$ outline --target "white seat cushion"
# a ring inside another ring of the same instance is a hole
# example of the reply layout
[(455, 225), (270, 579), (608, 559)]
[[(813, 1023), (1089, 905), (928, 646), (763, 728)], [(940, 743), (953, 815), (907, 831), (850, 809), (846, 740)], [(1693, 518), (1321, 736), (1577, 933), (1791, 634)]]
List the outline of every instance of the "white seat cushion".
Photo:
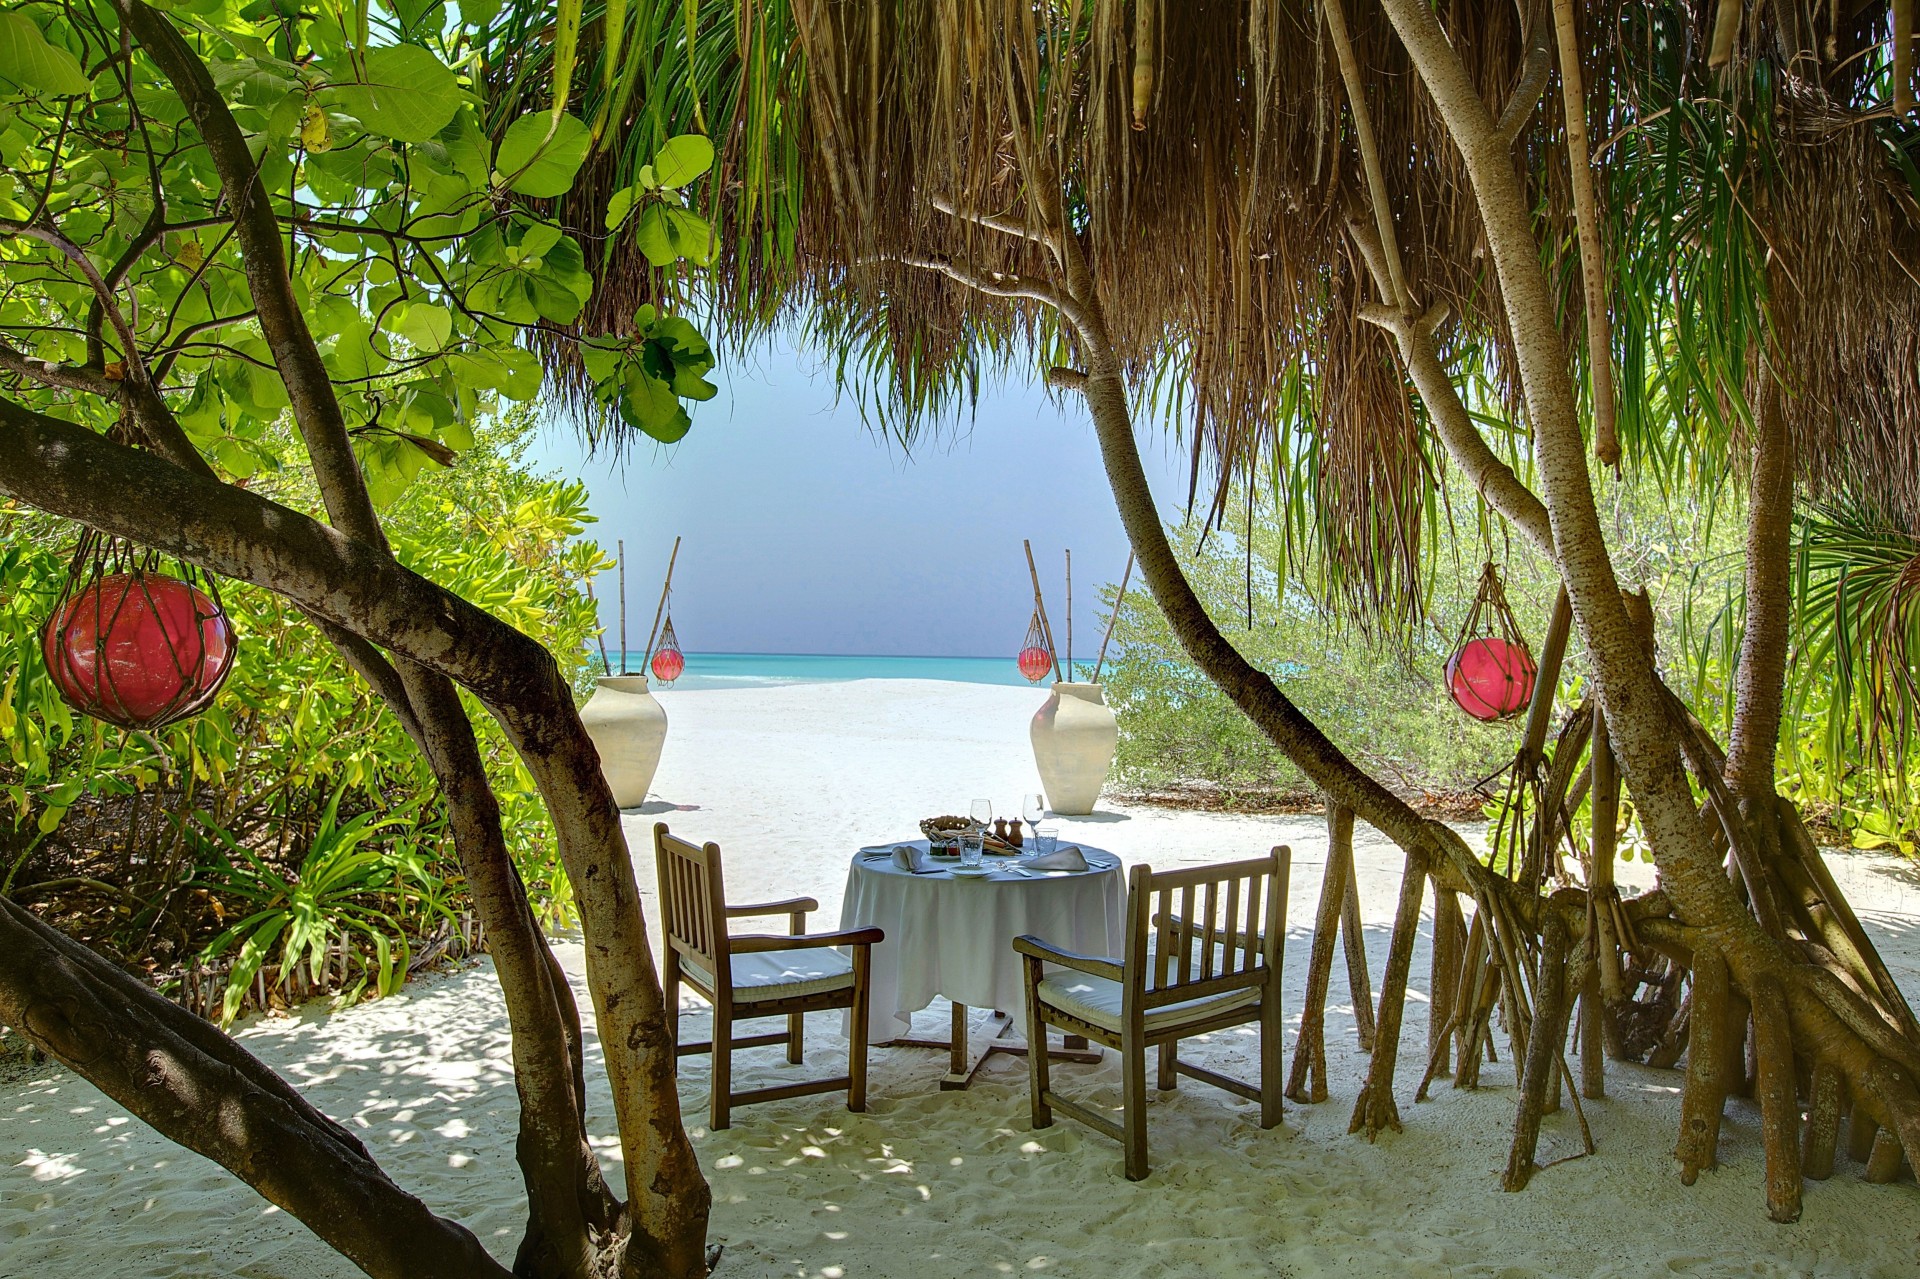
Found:
[[(1043, 979), (1038, 988), (1041, 1002), (1116, 1034), (1122, 1031), (1123, 985), (1112, 980), (1068, 970)], [(1147, 1011), (1144, 1028), (1150, 1032), (1209, 1018), (1231, 1010), (1259, 1003), (1259, 989), (1245, 988), (1170, 1004)]]
[[(734, 954), (731, 959), (734, 1002), (744, 1003), (817, 994), (852, 987), (854, 980), (852, 961), (832, 948), (823, 947)], [(696, 981), (711, 989), (713, 976), (688, 957), (682, 961)]]

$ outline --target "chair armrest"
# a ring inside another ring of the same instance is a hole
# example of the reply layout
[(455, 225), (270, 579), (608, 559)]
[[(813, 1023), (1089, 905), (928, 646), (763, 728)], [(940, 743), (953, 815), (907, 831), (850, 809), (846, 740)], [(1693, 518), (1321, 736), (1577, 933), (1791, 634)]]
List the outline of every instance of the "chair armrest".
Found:
[(815, 899), (806, 897), (775, 902), (725, 906), (725, 915), (728, 919), (767, 916), (782, 914), (800, 914), (819, 911), (820, 907)]
[(854, 945), (872, 945), (884, 940), (884, 932), (875, 926), (829, 933), (785, 936), (771, 935), (746, 935), (730, 937), (728, 947), (731, 953), (738, 954), (779, 950), (821, 948)]
[(1124, 964), (1117, 959), (1083, 955), (1056, 947), (1034, 936), (1026, 935), (1013, 940), (1015, 951), (1032, 960), (1052, 962), (1079, 971), (1117, 981), (1124, 980)]

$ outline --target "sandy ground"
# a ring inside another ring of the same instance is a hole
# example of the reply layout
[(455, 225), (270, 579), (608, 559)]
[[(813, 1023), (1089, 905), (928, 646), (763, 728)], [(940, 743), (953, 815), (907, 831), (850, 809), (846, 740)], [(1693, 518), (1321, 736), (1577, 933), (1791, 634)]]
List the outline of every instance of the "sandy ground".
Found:
[[(1150, 1101), (1151, 1179), (1126, 1183), (1115, 1144), (1066, 1120), (1044, 1133), (1029, 1130), (1023, 1062), (997, 1056), (967, 1093), (939, 1092), (944, 1053), (904, 1048), (874, 1050), (871, 1113), (851, 1116), (830, 1095), (742, 1108), (728, 1132), (692, 1131), (715, 1193), (712, 1233), (728, 1245), (722, 1276), (1317, 1276), (1842, 1276), (1890, 1279), (1920, 1275), (1920, 1188), (1866, 1186), (1854, 1164), (1807, 1188), (1804, 1220), (1786, 1228), (1765, 1221), (1757, 1112), (1737, 1103), (1724, 1129), (1719, 1170), (1682, 1189), (1672, 1161), (1680, 1075), (1614, 1066), (1607, 1100), (1588, 1104), (1600, 1153), (1548, 1168), (1520, 1195), (1498, 1190), (1512, 1116), (1513, 1076), (1505, 1048), (1472, 1095), (1438, 1085), (1430, 1103), (1410, 1104), (1425, 1045), (1425, 929), (1399, 1069), (1405, 1131), (1370, 1144), (1345, 1132), (1363, 1069), (1339, 964), (1329, 1004), (1330, 1100), (1288, 1109), (1285, 1127), (1261, 1133), (1246, 1102), (1190, 1081)], [(1041, 695), (1024, 689), (926, 682), (873, 682), (663, 695), (673, 726), (654, 801), (627, 821), (636, 849), (655, 819), (727, 849), (733, 900), (808, 893), (822, 900), (821, 928), (836, 923), (847, 858), (857, 844), (911, 834), (915, 820), (987, 796), (1010, 809), (1035, 782), (1024, 726)], [(0, 1078), (0, 1277), (235, 1275), (295, 1279), (352, 1275), (353, 1268), (217, 1167), (160, 1139), (67, 1071), (42, 1067)], [(403, 997), (332, 1013), (316, 1008), (246, 1027), (246, 1044), (360, 1133), (395, 1178), (510, 1257), (522, 1223), (504, 1013), (487, 964), (415, 984)], [(1280, 841), (1295, 848), (1286, 997), (1297, 1011), (1326, 841), (1318, 819), (1237, 817), (1113, 806), (1086, 820), (1060, 819), (1069, 836), (1160, 866), (1250, 855)], [(1910, 997), (1920, 1001), (1920, 875), (1892, 857), (1848, 853), (1829, 858)], [(1370, 959), (1378, 988), (1401, 858), (1364, 829), (1357, 844)], [(834, 1016), (812, 1019), (806, 1068), (788, 1067), (776, 1048), (738, 1058), (740, 1087), (833, 1067), (845, 1050)], [(1120, 1078), (1111, 1053), (1100, 1065), (1058, 1066), (1057, 1086), (1117, 1106)], [(1254, 1062), (1250, 1032), (1219, 1034), (1189, 1052), (1200, 1063), (1247, 1075)], [(1542, 1161), (1579, 1152), (1577, 1132), (1568, 1114), (1547, 1119)], [(603, 1073), (590, 1063), (597, 1142), (617, 1161)], [(687, 1060), (681, 1090), (690, 1117), (704, 1116), (707, 1066)], [(944, 1003), (921, 1015), (919, 1030), (939, 1034), (947, 1015)], [(580, 947), (564, 945), (561, 957), (579, 982)], [(651, 905), (651, 856), (641, 857), (640, 876)], [(705, 1037), (704, 1013), (693, 1011), (688, 1032)], [(1645, 883), (1650, 868), (1633, 865), (1622, 878)]]

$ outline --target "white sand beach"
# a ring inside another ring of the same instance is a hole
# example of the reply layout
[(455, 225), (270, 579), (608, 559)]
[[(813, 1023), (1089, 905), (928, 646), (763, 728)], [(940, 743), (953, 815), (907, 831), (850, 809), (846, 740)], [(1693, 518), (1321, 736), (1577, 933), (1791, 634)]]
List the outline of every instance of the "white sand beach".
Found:
[[(1765, 1219), (1758, 1111), (1736, 1101), (1723, 1130), (1720, 1168), (1683, 1189), (1672, 1159), (1680, 1074), (1611, 1066), (1608, 1100), (1587, 1103), (1599, 1153), (1548, 1167), (1519, 1195), (1500, 1191), (1515, 1094), (1505, 1039), (1475, 1094), (1437, 1085), (1429, 1103), (1411, 1104), (1426, 1052), (1424, 936), (1398, 1074), (1405, 1131), (1371, 1144), (1345, 1131), (1367, 1059), (1356, 1051), (1343, 971), (1337, 963), (1328, 1007), (1330, 1100), (1288, 1109), (1283, 1128), (1260, 1132), (1246, 1102), (1189, 1080), (1150, 1099), (1151, 1179), (1125, 1182), (1116, 1144), (1063, 1118), (1044, 1133), (1029, 1130), (1024, 1062), (996, 1056), (968, 1092), (940, 1092), (944, 1053), (903, 1047), (873, 1050), (870, 1113), (852, 1116), (832, 1094), (739, 1108), (728, 1132), (705, 1129), (706, 1059), (685, 1060), (680, 1091), (715, 1195), (712, 1234), (728, 1246), (720, 1275), (896, 1279), (1043, 1273), (1067, 1278), (1357, 1275), (1517, 1279), (1539, 1276), (1819, 1276), (1908, 1279), (1920, 1274), (1920, 1187), (1865, 1185), (1853, 1163), (1807, 1188), (1803, 1221), (1778, 1227)], [(724, 846), (734, 901), (811, 893), (822, 902), (817, 928), (836, 925), (849, 856), (860, 844), (912, 835), (916, 820), (988, 795), (1007, 812), (1036, 783), (1025, 727), (1043, 694), (1029, 689), (899, 680), (661, 694), (673, 724), (651, 804), (627, 819), (641, 881), (651, 903), (651, 823)], [(218, 1167), (163, 1140), (65, 1070), (41, 1066), (0, 1075), (0, 1279), (236, 1275), (262, 1279), (331, 1279), (358, 1271)], [(331, 1013), (319, 1005), (245, 1027), (243, 1041), (364, 1138), (394, 1178), (510, 1257), (523, 1223), (505, 1017), (488, 964), (417, 982), (400, 997)], [(1326, 839), (1319, 819), (1240, 817), (1107, 804), (1091, 819), (1058, 819), (1065, 835), (1159, 867), (1248, 856), (1281, 842), (1294, 848), (1287, 959), (1290, 1027), (1297, 1019)], [(1912, 1000), (1920, 1001), (1920, 867), (1883, 854), (1833, 853), (1828, 859)], [(1376, 990), (1402, 860), (1391, 845), (1363, 828), (1356, 852)], [(835, 1069), (845, 1050), (836, 1016), (812, 1019), (806, 1067), (789, 1067), (778, 1049), (750, 1050), (736, 1060), (740, 1088)], [(1111, 1053), (1100, 1064), (1056, 1066), (1058, 1087), (1117, 1106), (1121, 1082)], [(1199, 1062), (1245, 1076), (1253, 1062), (1251, 1027), (1192, 1047)], [(1547, 1118), (1541, 1162), (1580, 1152), (1570, 1111)], [(590, 1061), (597, 1131), (609, 1131), (605, 1078)], [(945, 1004), (920, 1015), (922, 1033), (944, 1033)], [(579, 983), (580, 947), (563, 944), (561, 956)], [(1623, 881), (1646, 883), (1651, 867), (1622, 866)], [(705, 1038), (704, 1010), (691, 1011), (689, 1033)]]

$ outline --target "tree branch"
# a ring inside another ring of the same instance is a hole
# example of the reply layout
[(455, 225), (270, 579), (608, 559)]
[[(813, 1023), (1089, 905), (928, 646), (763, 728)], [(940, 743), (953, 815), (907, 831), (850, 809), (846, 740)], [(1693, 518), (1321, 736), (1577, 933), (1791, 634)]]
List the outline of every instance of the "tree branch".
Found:
[[(1417, 318), (1378, 303), (1361, 307), (1361, 318), (1393, 334), (1403, 362), (1428, 411), (1427, 416), (1443, 446), (1479, 493), (1551, 560), (1553, 556), (1553, 532), (1546, 507), (1541, 500), (1487, 444), (1440, 359), (1436, 334), (1447, 310), (1439, 304)], [(1383, 255), (1370, 227), (1356, 217), (1349, 217), (1349, 233), (1370, 262)]]
[(95, 369), (37, 359), (0, 340), (0, 368), (13, 372), (46, 386), (83, 392), (111, 400), (119, 400), (122, 386)]
[(208, 1024), (52, 929), (12, 902), (0, 897), (0, 1017), (169, 1138), (223, 1165), (271, 1202), (297, 1216), (334, 1248), (377, 1279), (465, 1279), (509, 1274), (468, 1230), (433, 1214), (389, 1180), (356, 1138), (316, 1109), (274, 1073)]
[(1004, 216), (959, 209), (948, 197), (936, 196), (931, 199), (932, 206), (938, 211), (961, 220), (1003, 233), (1028, 240), (1046, 247), (1058, 258), (1061, 252), (1059, 233), (1052, 228), (1036, 229), (1021, 220)]

